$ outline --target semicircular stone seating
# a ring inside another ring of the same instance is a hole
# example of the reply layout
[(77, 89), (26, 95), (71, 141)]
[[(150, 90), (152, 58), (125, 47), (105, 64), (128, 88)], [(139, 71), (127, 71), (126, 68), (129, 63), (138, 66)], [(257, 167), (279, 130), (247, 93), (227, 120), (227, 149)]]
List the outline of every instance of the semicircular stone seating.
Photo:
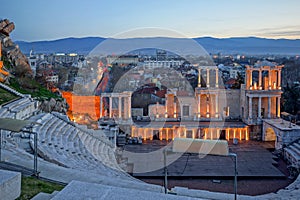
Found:
[(0, 105), (0, 117), (3, 118), (10, 118), (23, 120), (33, 116), (34, 113), (38, 112), (38, 105), (37, 101), (33, 100), (30, 96), (26, 97), (25, 97), (14, 100), (2, 106), (2, 108)]
[[(78, 128), (73, 124), (62, 119), (52, 114), (46, 113), (48, 114), (43, 113), (33, 117), (32, 118), (42, 125), (33, 127), (34, 132), (38, 133), (38, 152), (40, 156), (49, 161), (67, 167), (95, 173), (105, 175), (111, 175), (120, 177), (124, 177), (132, 179), (118, 164), (115, 155), (114, 149), (108, 140), (107, 141), (101, 138), (97, 138), (88, 133), (84, 132), (83, 130)], [(33, 136), (30, 142), (33, 147)]]

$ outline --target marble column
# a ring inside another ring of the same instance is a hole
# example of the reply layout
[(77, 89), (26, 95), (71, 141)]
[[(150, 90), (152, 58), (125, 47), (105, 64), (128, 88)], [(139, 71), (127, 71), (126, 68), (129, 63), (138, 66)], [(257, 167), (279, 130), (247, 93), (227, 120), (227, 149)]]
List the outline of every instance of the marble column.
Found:
[(170, 140), (169, 139), (169, 128), (166, 128), (165, 132), (166, 130), (166, 141)]
[(259, 97), (258, 108), (258, 118), (261, 119), (262, 118), (261, 113), (261, 103), (262, 97)]
[(120, 95), (118, 98), (118, 106), (119, 114), (119, 118), (122, 118), (122, 98)]
[(216, 75), (216, 88), (220, 87), (219, 86), (218, 75), (218, 69), (217, 67), (215, 71)]
[(147, 131), (145, 127), (143, 130), (144, 132), (143, 136), (144, 134), (143, 139), (146, 140), (147, 138)]
[(112, 98), (110, 95), (109, 100), (109, 117), (112, 118)]
[(278, 70), (278, 81), (277, 86), (278, 84), (278, 89), (281, 89), (281, 70)]
[(250, 68), (249, 73), (250, 73), (249, 76), (249, 83), (251, 89), (252, 87), (252, 70)]
[(201, 118), (201, 109), (200, 111), (201, 105), (201, 94), (198, 94), (198, 118)]
[(262, 87), (262, 71), (260, 68), (259, 73), (259, 87), (258, 85), (260, 91)]
[(271, 118), (271, 97), (268, 97), (268, 118)]
[(277, 97), (277, 117), (280, 118), (280, 101), (281, 97)]
[(128, 118), (131, 118), (131, 95), (129, 95), (128, 100)]
[(238, 139), (242, 140), (242, 129), (241, 128), (239, 129), (240, 133), (240, 138)]
[(201, 87), (201, 69), (199, 66), (198, 71), (198, 87)]
[(230, 131), (229, 133), (230, 129), (228, 127), (226, 130), (227, 137), (225, 138), (228, 140), (230, 140)]
[(252, 119), (252, 97), (249, 97), (249, 119)]
[(215, 105), (216, 103), (215, 108), (215, 117), (218, 118), (219, 118), (219, 101), (218, 97), (219, 97), (217, 93), (215, 96)]
[(135, 128), (136, 127), (132, 126), (131, 133), (131, 137), (134, 137), (134, 134)]
[(270, 90), (272, 88), (271, 79), (271, 71), (269, 68), (268, 73), (268, 80), (269, 78), (268, 83), (268, 89)]
[(177, 118), (178, 114), (177, 116), (177, 104), (174, 102), (173, 106), (174, 104), (174, 118)]
[(102, 97), (100, 94), (100, 118), (103, 117), (103, 107), (102, 109), (103, 106)]
[(180, 104), (180, 113), (181, 119), (183, 116), (183, 106), (184, 105)]
[(210, 116), (210, 102), (208, 101), (206, 101), (206, 118), (209, 118)]
[(162, 136), (163, 131), (161, 127), (159, 130), (159, 139), (162, 140), (163, 139)]
[(206, 69), (207, 79), (206, 84), (208, 89), (210, 86), (210, 81), (209, 76), (210, 74), (209, 69)]

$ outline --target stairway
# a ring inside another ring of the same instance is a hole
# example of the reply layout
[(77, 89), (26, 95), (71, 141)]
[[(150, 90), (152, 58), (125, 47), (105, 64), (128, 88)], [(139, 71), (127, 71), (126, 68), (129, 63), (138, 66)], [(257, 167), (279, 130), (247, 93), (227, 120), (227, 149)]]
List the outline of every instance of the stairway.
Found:
[(288, 163), (292, 165), (292, 166), (298, 168), (296, 169), (300, 169), (300, 140), (297, 141), (288, 146), (283, 149), (284, 158), (288, 161)]

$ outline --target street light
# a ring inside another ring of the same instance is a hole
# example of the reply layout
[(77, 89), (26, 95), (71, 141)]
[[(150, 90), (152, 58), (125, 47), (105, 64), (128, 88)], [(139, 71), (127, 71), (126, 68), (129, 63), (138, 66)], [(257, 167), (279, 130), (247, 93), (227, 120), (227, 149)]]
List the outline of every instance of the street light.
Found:
[[(33, 133), (34, 135), (34, 175), (37, 176), (38, 176), (39, 172), (37, 170), (37, 140), (38, 138), (37, 133), (33, 132), (32, 130), (33, 126), (36, 125), (41, 125), (41, 124), (27, 120), (22, 120), (6, 118), (0, 118), (0, 162), (2, 161), (1, 159), (2, 141), (2, 130), (7, 130), (13, 132), (19, 132), (21, 131), (26, 132), (31, 134)], [(28, 128), (30, 130), (24, 130), (24, 128)]]

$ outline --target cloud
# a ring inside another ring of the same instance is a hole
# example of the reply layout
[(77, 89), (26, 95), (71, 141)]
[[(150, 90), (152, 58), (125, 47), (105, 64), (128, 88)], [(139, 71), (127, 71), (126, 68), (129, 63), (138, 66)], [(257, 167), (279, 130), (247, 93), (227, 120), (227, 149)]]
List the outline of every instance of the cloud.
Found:
[(272, 28), (268, 28), (260, 29), (256, 30), (257, 35), (264, 36), (274, 37), (278, 37), (291, 38), (289, 37), (295, 38), (299, 38), (300, 40), (300, 25), (298, 26), (287, 26)]

